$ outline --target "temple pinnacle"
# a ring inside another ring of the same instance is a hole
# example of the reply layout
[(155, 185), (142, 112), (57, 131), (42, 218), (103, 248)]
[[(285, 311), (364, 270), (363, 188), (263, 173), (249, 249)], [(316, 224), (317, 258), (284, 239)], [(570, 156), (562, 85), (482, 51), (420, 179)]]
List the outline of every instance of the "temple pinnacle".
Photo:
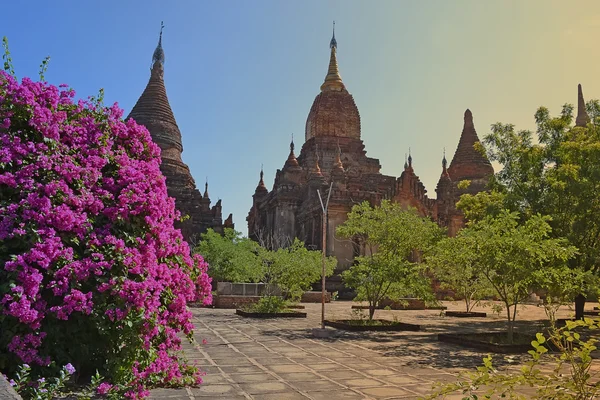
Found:
[(473, 118), (472, 111), (471, 113), (470, 109), (467, 109), (464, 114), (464, 127), (474, 127)]
[(337, 42), (335, 38), (335, 21), (333, 21), (333, 31), (332, 38), (330, 42), (330, 48), (336, 48), (337, 50)]
[[(337, 42), (335, 38), (335, 29), (330, 43), (330, 47), (331, 51), (330, 57), (330, 61), (327, 74), (324, 82), (321, 86), (321, 91), (340, 91), (345, 90), (345, 87), (340, 76), (337, 61), (336, 52), (337, 46)], [(335, 28), (335, 22), (334, 25)]]
[(255, 191), (255, 194), (262, 193), (267, 193), (268, 191), (264, 183), (263, 176), (264, 178), (263, 166), (261, 163), (260, 179)]
[(446, 168), (448, 165), (448, 161), (446, 159), (446, 149), (444, 146), (444, 157), (442, 159), (442, 167), (443, 167), (445, 171), (446, 169)]
[(294, 153), (294, 150), (295, 146), (293, 140), (293, 133), (292, 136), (292, 140), (290, 143), (290, 152), (288, 158), (285, 163), (284, 167), (297, 167), (300, 165), (299, 164)]
[(578, 86), (578, 99), (577, 114), (575, 126), (580, 127), (584, 127), (591, 121), (586, 111), (584, 97), (583, 98), (582, 87), (580, 83)]
[(409, 146), (408, 161), (408, 166), (412, 168), (412, 159), (411, 150)]
[(210, 198), (209, 197), (208, 188), (208, 180), (206, 177), (205, 188), (205, 189), (203, 197), (206, 199)]
[(405, 159), (404, 168), (405, 170), (408, 169), (407, 155), (405, 152)]
[(162, 36), (164, 25), (162, 21), (161, 22), (161, 27), (160, 31), (158, 44), (153, 54), (152, 62), (152, 66), (153, 68), (155, 64), (159, 63), (164, 66), (165, 58), (164, 51), (162, 47)]
[(445, 148), (444, 146), (443, 153), (443, 157), (442, 161), (443, 173), (446, 174), (447, 172), (447, 161), (445, 153)]

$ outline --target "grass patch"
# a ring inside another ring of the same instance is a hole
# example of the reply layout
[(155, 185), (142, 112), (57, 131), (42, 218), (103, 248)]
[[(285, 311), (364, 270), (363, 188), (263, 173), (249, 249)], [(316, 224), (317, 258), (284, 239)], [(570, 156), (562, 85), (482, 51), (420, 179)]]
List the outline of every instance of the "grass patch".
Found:
[(253, 304), (249, 304), (241, 308), (245, 311), (253, 313), (260, 313), (264, 314), (294, 312), (294, 311), (288, 308), (291, 305), (281, 297), (277, 296), (264, 296), (257, 302)]

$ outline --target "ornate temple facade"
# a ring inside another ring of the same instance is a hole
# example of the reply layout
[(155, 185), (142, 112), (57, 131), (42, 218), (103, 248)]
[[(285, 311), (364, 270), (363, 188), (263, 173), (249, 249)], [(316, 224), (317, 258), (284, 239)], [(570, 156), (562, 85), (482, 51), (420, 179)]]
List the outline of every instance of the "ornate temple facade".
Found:
[[(483, 190), (494, 171), (488, 159), (474, 148), (474, 144), (479, 141), (475, 128), (471, 111), (467, 109), (464, 115), (464, 125), (456, 151), (449, 167), (444, 156), (440, 178), (436, 188), (436, 199), (427, 196), (427, 191), (414, 170), (411, 155), (406, 159), (404, 170), (399, 177), (384, 175), (380, 172), (381, 166), (378, 159), (368, 157), (361, 136), (360, 114), (352, 96), (348, 91), (339, 73), (336, 55), (337, 43), (334, 35), (330, 43), (330, 59), (328, 72), (308, 115), (305, 131), (305, 140), (298, 157), (292, 140), (289, 154), (281, 170), (277, 170), (272, 190), (266, 188), (261, 170), (259, 183), (253, 196), (253, 203), (247, 218), (249, 237), (256, 240), (262, 237), (289, 238), (297, 237), (311, 248), (321, 249), (322, 237), (322, 209), (316, 190), (325, 195), (332, 186), (326, 225), (327, 245), (327, 254), (338, 258), (338, 272), (351, 265), (354, 258), (365, 251), (358, 244), (335, 236), (336, 228), (345, 221), (353, 205), (365, 201), (375, 206), (386, 199), (414, 208), (423, 216), (427, 216), (448, 229), (448, 234), (453, 235), (463, 226), (464, 218), (455, 206), (462, 193), (476, 193)], [(468, 180), (472, 183), (465, 189), (459, 189), (458, 182)], [(333, 291), (340, 287), (335, 278), (330, 280)]]
[(149, 81), (145, 89), (127, 118), (131, 118), (148, 129), (154, 142), (160, 146), (162, 163), (160, 168), (166, 179), (168, 194), (175, 199), (176, 206), (183, 216), (190, 217), (177, 224), (187, 241), (197, 239), (199, 235), (211, 228), (222, 234), (224, 227), (234, 227), (231, 214), (223, 223), (222, 218), (222, 208), (220, 198), (212, 208), (209, 195), (207, 181), (203, 194), (198, 190), (189, 168), (182, 160), (183, 145), (182, 136), (169, 103), (164, 82), (164, 67), (165, 57), (162, 45), (162, 26), (158, 44), (153, 54)]

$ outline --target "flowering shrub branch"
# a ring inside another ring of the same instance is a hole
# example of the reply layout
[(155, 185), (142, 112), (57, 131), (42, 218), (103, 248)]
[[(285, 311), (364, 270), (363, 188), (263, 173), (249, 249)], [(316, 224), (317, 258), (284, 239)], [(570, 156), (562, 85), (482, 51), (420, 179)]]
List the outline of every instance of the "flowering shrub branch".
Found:
[(16, 374), (16, 379), (11, 379), (9, 383), (16, 391), (27, 398), (42, 400), (51, 400), (60, 393), (60, 391), (71, 376), (75, 372), (75, 368), (70, 364), (65, 365), (60, 371), (58, 377), (49, 379), (42, 377), (32, 382), (30, 375), (31, 368), (27, 363), (20, 366), (19, 370)]
[[(55, 365), (74, 364), (81, 380), (89, 379), (97, 369), (107, 378), (106, 385), (117, 385), (126, 398), (143, 398), (150, 386), (196, 383), (201, 381), (198, 369), (187, 365), (177, 357), (181, 342), (179, 332), (192, 338), (192, 316), (185, 304), (192, 301), (211, 302), (210, 279), (206, 273), (208, 266), (200, 255), (191, 256), (189, 247), (172, 223), (180, 216), (166, 190), (165, 179), (160, 172), (160, 151), (145, 128), (130, 120), (123, 123), (119, 106), (105, 107), (98, 101), (74, 101), (75, 92), (64, 84), (58, 87), (24, 78), (20, 84), (11, 74), (0, 71), (0, 327), (0, 369), (10, 376), (16, 374), (16, 365), (30, 364), (33, 377), (57, 374)], [(5, 64), (11, 65), (9, 56), (5, 54)]]

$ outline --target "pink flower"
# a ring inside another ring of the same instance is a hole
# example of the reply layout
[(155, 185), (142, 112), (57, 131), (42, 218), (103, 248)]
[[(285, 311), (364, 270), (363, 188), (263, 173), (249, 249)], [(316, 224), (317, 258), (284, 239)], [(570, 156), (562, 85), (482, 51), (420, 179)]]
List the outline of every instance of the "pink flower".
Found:
[[(149, 383), (177, 384), (192, 376), (198, 384), (201, 376), (174, 355), (181, 347), (180, 333), (190, 335), (193, 329), (192, 316), (186, 304), (193, 301), (211, 302), (211, 281), (207, 274), (208, 266), (199, 254), (192, 256), (189, 247), (173, 223), (179, 216), (173, 199), (168, 197), (164, 177), (160, 171), (160, 151), (147, 130), (133, 121), (122, 122), (122, 110), (116, 105), (105, 107), (86, 100), (74, 101), (75, 92), (66, 85), (58, 87), (24, 78), (21, 83), (0, 70), (0, 194), (3, 200), (0, 206), (0, 242), (20, 244), (0, 251), (0, 258), (8, 260), (0, 266), (0, 278), (4, 284), (0, 290), (0, 313), (5, 317), (2, 328), (19, 333), (10, 338), (0, 338), (0, 347), (7, 350), (9, 364), (19, 365), (25, 362), (41, 366), (74, 362), (80, 369), (88, 360), (62, 359), (78, 345), (97, 353), (110, 349), (115, 367), (135, 365), (127, 381), (112, 381), (110, 376), (98, 389), (118, 392), (120, 397), (142, 398), (148, 394), (146, 387)], [(139, 344), (139, 352), (119, 353), (123, 342)], [(83, 332), (77, 341), (64, 342), (64, 328), (74, 335)], [(64, 366), (70, 374), (75, 372), (71, 363)]]
[(97, 393), (100, 395), (105, 395), (112, 389), (112, 385), (107, 382), (102, 382), (96, 389)]

